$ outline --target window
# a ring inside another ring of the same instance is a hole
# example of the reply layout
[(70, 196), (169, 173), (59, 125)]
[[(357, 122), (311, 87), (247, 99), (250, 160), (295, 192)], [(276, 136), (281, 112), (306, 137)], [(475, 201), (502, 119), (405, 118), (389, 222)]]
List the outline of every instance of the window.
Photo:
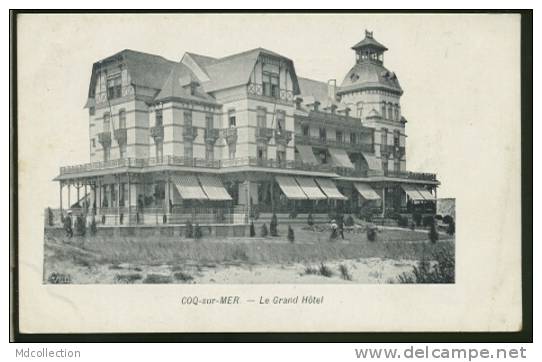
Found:
[(325, 128), (320, 128), (319, 131), (320, 141), (322, 142), (326, 142), (327, 137), (327, 133)]
[(267, 147), (264, 145), (258, 145), (257, 150), (257, 159), (260, 160), (266, 160), (267, 158)]
[(387, 129), (383, 128), (382, 130), (381, 128), (381, 145), (387, 145)]
[(155, 126), (162, 126), (163, 124), (163, 119), (162, 110), (160, 109), (156, 109), (155, 114)]
[(397, 105), (395, 108), (395, 120), (399, 121), (400, 117), (399, 116), (399, 108)]
[(352, 133), (354, 132), (350, 133), (350, 143), (352, 144), (356, 144), (357, 142), (357, 137), (356, 133)]
[(106, 162), (110, 160), (110, 147), (104, 147), (103, 152), (104, 152), (103, 157), (104, 162)]
[(327, 164), (328, 160), (328, 157), (326, 151), (320, 151), (318, 154), (318, 156), (322, 164)]
[(386, 106), (387, 105), (383, 104), (381, 106), (381, 117), (384, 119), (386, 119)]
[(208, 129), (212, 129), (214, 128), (214, 124), (213, 115), (211, 114), (207, 114), (206, 117), (206, 128)]
[(393, 110), (391, 104), (388, 108), (388, 112), (387, 114), (389, 119), (392, 119), (393, 117)]
[(400, 173), (400, 160), (396, 159), (395, 161), (394, 159), (394, 171), (398, 173), (399, 171)]
[(262, 128), (266, 128), (267, 126), (267, 112), (266, 108), (262, 107), (258, 107), (257, 110), (257, 127)]
[(277, 149), (277, 161), (280, 165), (281, 164), (285, 162), (286, 162), (286, 152), (284, 151), (278, 151)]
[(358, 103), (356, 109), (357, 113), (356, 114), (358, 118), (363, 118), (363, 102), (359, 102), (361, 103)]
[(184, 126), (188, 128), (191, 127), (192, 127), (192, 112), (190, 111), (185, 111), (183, 115), (184, 115)]
[(110, 115), (109, 113), (105, 113), (103, 116), (103, 132), (110, 132)]
[(277, 126), (276, 124), (277, 130), (281, 131), (285, 129), (285, 112), (283, 111), (277, 111), (276, 115), (277, 121)]
[(343, 141), (343, 135), (342, 131), (336, 131), (336, 141), (340, 143), (344, 142)]
[(209, 143), (207, 143), (206, 146), (206, 160), (210, 161), (214, 161), (214, 145)]
[(308, 125), (304, 125), (303, 127), (302, 125), (302, 132), (303, 136), (309, 136), (309, 127)]
[(192, 142), (184, 142), (184, 157), (187, 159), (192, 159), (193, 157), (193, 146)]
[(122, 96), (121, 77), (120, 75), (107, 79), (107, 95), (108, 99), (112, 99), (119, 98)]
[(269, 97), (279, 98), (279, 75), (274, 73), (272, 73), (264, 72), (262, 76), (263, 86), (263, 95)]
[(236, 125), (236, 118), (235, 109), (232, 109), (228, 111), (228, 121), (229, 127), (235, 127)]
[(384, 172), (385, 175), (387, 175), (388, 171), (388, 161), (387, 157), (383, 157), (382, 160), (382, 168)]
[(119, 145), (119, 150), (121, 160), (122, 159), (126, 157), (127, 146), (126, 143), (123, 143)]
[(400, 136), (399, 132), (394, 132), (394, 145), (395, 147), (399, 147), (400, 145)]
[(120, 110), (119, 113), (119, 128), (121, 129), (126, 128), (126, 114), (125, 110)]
[(95, 148), (96, 146), (95, 138), (92, 138), (91, 141), (92, 147)]
[(163, 143), (162, 141), (158, 141), (157, 143), (156, 141), (156, 158), (157, 158), (161, 159), (163, 156)]

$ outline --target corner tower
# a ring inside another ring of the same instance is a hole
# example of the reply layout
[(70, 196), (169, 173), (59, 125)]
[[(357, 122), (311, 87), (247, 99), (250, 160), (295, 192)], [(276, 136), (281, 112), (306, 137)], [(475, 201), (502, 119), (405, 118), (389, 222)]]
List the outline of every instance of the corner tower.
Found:
[(373, 32), (365, 30), (365, 38), (352, 47), (355, 53), (355, 64), (346, 75), (337, 93), (342, 103), (355, 112), (355, 116), (361, 119), (364, 126), (375, 128), (375, 149), (377, 157), (381, 157), (383, 171), (406, 171), (405, 142), (405, 126), (406, 120), (401, 116), (400, 98), (403, 92), (398, 79), (394, 72), (387, 69), (384, 65), (384, 53), (389, 49), (374, 39)]

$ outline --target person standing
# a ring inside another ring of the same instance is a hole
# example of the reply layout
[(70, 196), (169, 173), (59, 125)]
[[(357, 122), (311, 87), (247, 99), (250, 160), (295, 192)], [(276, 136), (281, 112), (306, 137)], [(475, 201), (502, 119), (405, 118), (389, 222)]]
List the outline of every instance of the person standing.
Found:
[(331, 222), (331, 232), (330, 239), (331, 241), (336, 239), (337, 237), (337, 229), (338, 227), (336, 221), (333, 219)]
[(344, 220), (342, 214), (338, 219), (338, 233), (344, 241)]
[(68, 211), (68, 213), (66, 217), (64, 219), (64, 227), (66, 234), (69, 238), (72, 238), (73, 236), (72, 219), (71, 215), (71, 211)]

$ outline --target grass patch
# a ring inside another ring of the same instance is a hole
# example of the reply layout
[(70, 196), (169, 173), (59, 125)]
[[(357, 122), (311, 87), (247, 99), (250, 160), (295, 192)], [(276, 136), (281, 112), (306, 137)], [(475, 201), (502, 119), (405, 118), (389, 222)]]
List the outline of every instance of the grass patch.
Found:
[(116, 274), (114, 278), (115, 283), (122, 284), (133, 284), (135, 281), (143, 279), (141, 275), (136, 273), (131, 273), (133, 274)]
[(189, 282), (193, 280), (194, 279), (190, 274), (180, 271), (181, 272), (177, 272), (173, 275), (176, 280), (184, 282)]
[(332, 270), (323, 263), (322, 262), (318, 270), (319, 275), (326, 277), (330, 277), (334, 275), (333, 274)]
[(347, 266), (344, 264), (340, 264), (339, 267), (339, 269), (342, 279), (349, 281), (353, 280), (352, 279), (352, 277), (349, 271)]
[(148, 274), (144, 280), (143, 279), (143, 283), (148, 284), (167, 284), (172, 282), (171, 277), (167, 275), (157, 274)]

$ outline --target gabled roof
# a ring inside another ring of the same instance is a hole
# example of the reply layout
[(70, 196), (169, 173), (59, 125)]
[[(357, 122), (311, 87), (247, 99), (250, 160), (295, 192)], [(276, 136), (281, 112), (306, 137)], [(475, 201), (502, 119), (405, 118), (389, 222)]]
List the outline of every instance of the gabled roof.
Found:
[(246, 51), (221, 58), (215, 58), (187, 53), (190, 58), (209, 76), (209, 80), (201, 82), (206, 92), (211, 92), (243, 85), (248, 84), (251, 74), (260, 55), (268, 55), (286, 60), (292, 70), (292, 74), (294, 86), (294, 95), (299, 93), (297, 81), (297, 77), (291, 60), (275, 52), (261, 48), (257, 48)]
[(94, 98), (94, 94), (96, 82), (96, 73), (102, 67), (114, 62), (125, 62), (131, 79), (131, 84), (137, 87), (144, 87), (159, 90), (166, 80), (176, 62), (171, 61), (160, 56), (132, 50), (126, 49), (99, 61), (93, 64), (92, 72), (89, 87), (87, 105), (92, 103), (91, 99)]
[(161, 90), (155, 98), (154, 101), (160, 101), (174, 99), (185, 99), (197, 101), (202, 101), (215, 104), (216, 102), (213, 98), (204, 92), (201, 86), (197, 85), (196, 84), (194, 92), (192, 95), (190, 88), (191, 83), (198, 83), (198, 79), (188, 67), (182, 63), (176, 63), (173, 67), (167, 79), (163, 85)]

